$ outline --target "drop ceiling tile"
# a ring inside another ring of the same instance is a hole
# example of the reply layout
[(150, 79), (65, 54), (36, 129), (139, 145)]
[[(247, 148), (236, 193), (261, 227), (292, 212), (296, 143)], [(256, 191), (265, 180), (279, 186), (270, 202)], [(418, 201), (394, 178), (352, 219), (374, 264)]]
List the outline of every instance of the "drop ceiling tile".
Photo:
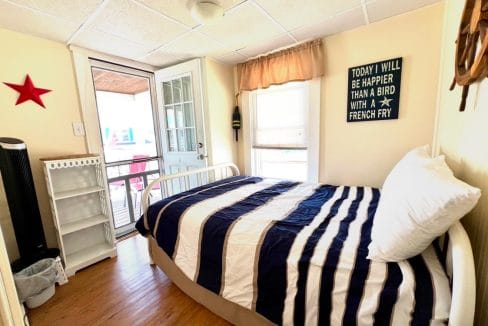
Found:
[(80, 26), (66, 20), (55, 18), (51, 16), (47, 16), (41, 13), (14, 5), (9, 3), (0, 1), (0, 26), (9, 29), (24, 33), (49, 39), (60, 42), (66, 42), (77, 29)]
[(188, 60), (192, 57), (183, 56), (180, 56), (175, 54), (169, 53), (164, 52), (164, 50), (162, 51), (157, 51), (143, 58), (140, 58), (139, 61), (158, 67), (162, 67), (171, 65)]
[(242, 49), (238, 51), (248, 57), (254, 57), (265, 54), (267, 53), (286, 46), (292, 45), (296, 42), (287, 34), (283, 34), (278, 37), (266, 41)]
[(207, 36), (196, 31), (191, 31), (191, 32), (180, 38), (172, 42), (160, 50), (166, 53), (170, 53), (181, 56), (190, 57), (213, 56), (220, 56), (230, 51), (223, 47), (220, 43), (216, 42)]
[(300, 27), (320, 22), (327, 18), (335, 15), (343, 11), (351, 9), (360, 5), (362, 0), (305, 0), (301, 1), (293, 0), (256, 0), (270, 15), (289, 31)]
[(128, 0), (111, 0), (90, 25), (90, 28), (118, 36), (125, 39), (153, 48), (157, 48), (170, 40), (188, 30), (179, 24), (175, 23), (135, 2)]
[(72, 0), (68, 1), (64, 0), (45, 0), (41, 1), (37, 0), (9, 0), (10, 2), (36, 10), (56, 17), (63, 18), (79, 25), (92, 13), (96, 10), (96, 8), (104, 1), (100, 0)]
[[(177, 0), (137, 0), (151, 8), (167, 15), (190, 27), (194, 27), (195, 26), (200, 24), (193, 19), (190, 14), (190, 9), (192, 5), (196, 0), (185, 1)], [(226, 10), (244, 1), (242, 0), (214, 0), (212, 1), (218, 3)]]
[(281, 28), (274, 23), (251, 2), (246, 2), (226, 14), (221, 21), (213, 25), (202, 26), (199, 30), (224, 44), (233, 50), (235, 50), (249, 46), (277, 36), (283, 32)]
[(232, 52), (220, 57), (218, 57), (217, 60), (224, 63), (230, 64), (234, 64), (241, 63), (247, 61), (247, 60), (246, 56), (243, 55), (236, 52)]
[(91, 29), (85, 29), (73, 40), (73, 44), (76, 45), (101, 52), (127, 58), (136, 60), (150, 52), (152, 48), (121, 38), (117, 36)]
[(380, 0), (370, 1), (366, 3), (369, 18), (370, 22), (373, 22), (397, 15), (429, 5), (441, 1), (439, 0), (416, 0), (402, 1)]
[(366, 24), (361, 6), (351, 10), (347, 11), (318, 23), (300, 28), (293, 31), (290, 33), (299, 41), (303, 41), (331, 35), (355, 28)]

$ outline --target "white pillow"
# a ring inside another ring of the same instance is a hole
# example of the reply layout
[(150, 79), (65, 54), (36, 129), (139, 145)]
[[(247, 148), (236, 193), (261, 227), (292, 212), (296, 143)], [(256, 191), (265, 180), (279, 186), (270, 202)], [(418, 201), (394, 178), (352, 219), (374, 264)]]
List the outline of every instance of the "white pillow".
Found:
[(446, 232), (451, 225), (470, 211), (476, 204), (480, 196), (480, 190), (465, 183), (455, 177), (442, 156), (431, 158), (429, 154), (428, 146), (423, 146), (410, 151), (400, 160), (386, 178), (374, 219), (368, 258), (375, 261), (400, 261), (419, 254), (437, 237)]

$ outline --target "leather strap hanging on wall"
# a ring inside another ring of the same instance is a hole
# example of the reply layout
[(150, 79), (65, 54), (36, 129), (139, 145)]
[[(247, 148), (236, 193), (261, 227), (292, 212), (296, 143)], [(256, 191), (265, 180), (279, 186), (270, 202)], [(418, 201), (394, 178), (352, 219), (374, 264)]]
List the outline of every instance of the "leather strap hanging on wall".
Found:
[(469, 86), (473, 83), (483, 78), (488, 77), (488, 0), (466, 0), (456, 43), (455, 64), (455, 77), (450, 87), (450, 91), (454, 89), (456, 83), (463, 87), (462, 97), (459, 111), (464, 111), (469, 90)]

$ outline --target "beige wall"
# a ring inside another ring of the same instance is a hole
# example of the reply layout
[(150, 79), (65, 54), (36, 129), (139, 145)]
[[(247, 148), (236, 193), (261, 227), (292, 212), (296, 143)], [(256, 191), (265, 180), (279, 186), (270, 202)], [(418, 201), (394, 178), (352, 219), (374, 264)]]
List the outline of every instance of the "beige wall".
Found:
[[(70, 54), (66, 47), (62, 44), (6, 30), (0, 28), (0, 40), (2, 47), (0, 54), (0, 61), (2, 65), (0, 71), (0, 82), (23, 83), (26, 73), (30, 74), (34, 84), (38, 87), (54, 90), (42, 96), (46, 109), (42, 108), (31, 101), (15, 106), (18, 93), (0, 83), (0, 136), (20, 138), (27, 144), (34, 180), (48, 245), (52, 247), (57, 247), (57, 242), (51, 216), (50, 208), (41, 164), (38, 158), (52, 155), (78, 153), (85, 153), (84, 137), (75, 137), (72, 132), (71, 122), (81, 120), (77, 94)], [(0, 221), (11, 261), (19, 256), (3, 187), (0, 186)]]
[(441, 74), (439, 92), (439, 111), (437, 140), (438, 150), (446, 155), (448, 163), (458, 177), (473, 185), (482, 189), (482, 196), (478, 204), (472, 212), (462, 219), (463, 224), (468, 232), (473, 249), (476, 268), (477, 298), (475, 325), (488, 325), (488, 265), (487, 261), (488, 253), (488, 100), (488, 83), (487, 79), (470, 87), (468, 100), (465, 112), (458, 112), (462, 88), (458, 86), (452, 93), (448, 89), (454, 75), (454, 63), (455, 43), (464, 1), (448, 0), (446, 4), (446, 12), (444, 20), (444, 38), (442, 52)]
[[(394, 165), (404, 154), (407, 150), (419, 145), (431, 143), (432, 138), (436, 104), (443, 7), (443, 2), (434, 5), (326, 38), (324, 40), (325, 54), (325, 75), (322, 80), (321, 104), (320, 159), (320, 181), (335, 184), (341, 184), (381, 186), (386, 176)], [(396, 57), (403, 57), (403, 61), (399, 115), (399, 119), (394, 120), (346, 123), (346, 116), (348, 68)]]
[[(411, 148), (432, 142), (433, 130), (435, 117), (442, 29), (443, 2), (349, 31), (324, 38), (325, 60), (325, 75), (321, 81), (320, 136), (319, 152), (320, 150), (319, 180), (324, 183), (381, 186), (386, 176), (397, 161)], [(348, 68), (396, 57), (403, 57), (402, 80), (400, 99), (399, 119), (395, 120), (346, 123)], [(239, 144), (238, 159), (240, 169), (244, 171), (244, 148), (242, 140)]]
[(204, 61), (204, 86), (207, 91), (207, 118), (206, 137), (211, 143), (208, 149), (209, 160), (209, 164), (215, 164), (227, 162), (236, 162), (236, 146), (234, 140), (232, 125), (232, 115), (235, 104), (235, 98), (233, 92), (233, 66), (219, 63), (207, 58)]
[[(0, 137), (5, 136), (23, 139), (27, 145), (46, 237), (50, 247), (57, 247), (57, 243), (41, 164), (38, 158), (62, 154), (83, 153), (87, 151), (84, 137), (75, 137), (72, 132), (71, 122), (82, 120), (80, 113), (77, 87), (75, 81), (73, 66), (69, 50), (62, 44), (6, 30), (0, 28), (0, 40), (3, 46), (0, 52), (0, 60), (4, 63), (0, 72), (1, 82), (23, 83), (26, 72), (30, 74), (36, 86), (54, 90), (42, 97), (47, 109), (43, 109), (31, 102), (15, 106), (18, 93), (0, 84)], [(204, 80), (207, 90), (208, 117), (207, 136), (213, 145), (209, 149), (209, 159), (212, 164), (231, 161), (236, 162), (236, 149), (233, 139), (233, 131), (231, 127), (232, 113), (234, 106), (233, 81), (233, 67), (208, 59), (204, 59)], [(8, 252), (11, 260), (18, 258), (18, 252), (4, 191), (2, 186), (0, 190), (0, 224), (4, 232)]]

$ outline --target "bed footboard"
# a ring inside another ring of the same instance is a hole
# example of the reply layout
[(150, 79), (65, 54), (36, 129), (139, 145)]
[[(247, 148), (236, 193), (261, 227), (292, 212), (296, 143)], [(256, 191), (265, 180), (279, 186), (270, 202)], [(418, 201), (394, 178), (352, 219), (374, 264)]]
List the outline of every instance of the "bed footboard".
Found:
[(231, 163), (225, 163), (221, 164), (199, 169), (190, 170), (185, 172), (174, 174), (161, 176), (150, 183), (143, 192), (142, 201), (141, 205), (143, 206), (144, 217), (146, 217), (147, 209), (149, 205), (149, 200), (151, 195), (151, 191), (159, 187), (162, 191), (162, 199), (163, 199), (184, 191), (226, 178), (240, 175), (239, 170), (235, 164)]
[[(162, 199), (169, 197), (178, 193), (226, 178), (240, 175), (239, 170), (235, 164), (231, 163), (224, 163), (222, 164), (216, 165), (204, 168), (191, 170), (175, 174), (161, 176), (150, 183), (143, 192), (141, 203), (143, 210), (144, 218), (146, 218), (147, 210), (150, 204), (151, 190), (160, 189), (162, 194)], [(154, 261), (150, 246), (148, 246), (150, 264), (153, 265)]]

